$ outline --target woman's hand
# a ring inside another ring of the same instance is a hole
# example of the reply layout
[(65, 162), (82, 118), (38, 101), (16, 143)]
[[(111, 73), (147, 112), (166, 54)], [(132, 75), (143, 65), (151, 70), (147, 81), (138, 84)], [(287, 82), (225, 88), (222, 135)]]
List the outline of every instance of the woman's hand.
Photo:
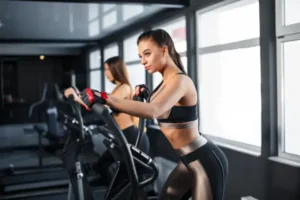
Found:
[(88, 106), (83, 102), (81, 98), (80, 93), (77, 89), (77, 91), (73, 90), (75, 89), (71, 87), (69, 88), (68, 88), (64, 91), (64, 95), (67, 99), (70, 95), (73, 95), (74, 97), (74, 101), (75, 101), (85, 107), (85, 109), (90, 110)]
[(150, 94), (150, 92), (147, 86), (148, 85), (142, 84), (140, 85), (136, 85), (135, 90), (135, 96), (137, 96), (141, 97), (146, 100), (147, 100)]

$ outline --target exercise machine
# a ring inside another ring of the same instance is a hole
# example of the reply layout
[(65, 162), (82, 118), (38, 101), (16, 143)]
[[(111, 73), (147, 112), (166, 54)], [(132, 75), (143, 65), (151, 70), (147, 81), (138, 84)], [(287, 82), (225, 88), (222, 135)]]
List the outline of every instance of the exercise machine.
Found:
[[(137, 199), (147, 199), (147, 196), (143, 188), (154, 181), (158, 175), (158, 171), (150, 156), (149, 156), (137, 148), (141, 140), (142, 131), (139, 131), (139, 136), (137, 140), (136, 146), (129, 144), (121, 131), (113, 119), (110, 110), (104, 106), (95, 104), (92, 109), (95, 113), (99, 115), (106, 124), (108, 128), (102, 127), (98, 127), (98, 132), (100, 131), (105, 137), (103, 142), (112, 155), (117, 164), (114, 176), (110, 183), (105, 195), (105, 199), (109, 199), (113, 200), (124, 199), (132, 200)], [(84, 126), (82, 117), (78, 105), (74, 102), (74, 108), (76, 112), (76, 116), (72, 117), (64, 115), (65, 123), (72, 130), (69, 136), (73, 139), (68, 139), (65, 147), (63, 151), (64, 155), (64, 163), (68, 171), (71, 186), (70, 188), (73, 192), (76, 200), (94, 200), (93, 190), (88, 181), (84, 170), (82, 170), (82, 164), (78, 158), (79, 153), (89, 135), (94, 134), (88, 127)], [(120, 179), (124, 180), (123, 184), (119, 185), (115, 185), (116, 182), (120, 183)], [(140, 124), (144, 124), (144, 120), (140, 119)], [(118, 189), (113, 192), (113, 188), (118, 188)], [(143, 129), (143, 126), (138, 128)]]
[[(0, 199), (23, 198), (33, 195), (37, 195), (37, 190), (48, 190), (48, 193), (54, 192), (68, 186), (68, 175), (59, 156), (59, 149), (63, 147), (65, 137), (66, 139), (65, 131), (61, 125), (57, 121), (58, 114), (57, 112), (61, 110), (73, 112), (72, 107), (68, 101), (63, 100), (57, 85), (54, 85), (53, 90), (56, 94), (54, 99), (53, 97), (49, 99), (46, 97), (49, 90), (48, 84), (45, 84), (41, 101), (35, 103), (30, 107), (29, 116), (30, 118), (36, 112), (38, 118), (42, 118), (42, 114), (46, 115), (46, 128), (40, 124), (34, 124), (32, 129), (23, 130), (28, 134), (36, 133), (38, 137), (38, 151), (37, 156), (39, 161), (37, 166), (21, 167), (16, 167), (12, 164), (5, 170), (1, 171), (0, 186)], [(43, 161), (45, 157), (48, 157), (50, 162), (46, 165)], [(47, 140), (49, 144), (43, 144), (43, 140)], [(29, 151), (35, 152), (33, 149)]]

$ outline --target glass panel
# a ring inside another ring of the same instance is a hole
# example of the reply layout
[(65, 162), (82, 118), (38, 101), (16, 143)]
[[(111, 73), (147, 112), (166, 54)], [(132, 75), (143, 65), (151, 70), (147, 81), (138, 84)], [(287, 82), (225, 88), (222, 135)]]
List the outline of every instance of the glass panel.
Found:
[(284, 43), (283, 48), (283, 74), (284, 80), (283, 84), (284, 94), (283, 93), (284, 101), (284, 125), (285, 131), (284, 129), (285, 136), (284, 134), (285, 142), (285, 152), (293, 154), (300, 155), (300, 149), (299, 145), (300, 137), (300, 128), (299, 124), (300, 112), (300, 103), (299, 105), (300, 100), (299, 89), (300, 81), (299, 76), (300, 78), (300, 70), (299, 66), (300, 60), (299, 54), (300, 50), (300, 41), (293, 41)]
[(101, 64), (100, 61), (101, 63), (100, 58), (101, 58), (100, 51), (101, 50), (96, 50), (92, 52), (91, 51), (89, 58), (89, 68), (91, 69), (100, 68)]
[(119, 49), (117, 44), (114, 44), (110, 45), (106, 47), (105, 46), (104, 53), (104, 62), (108, 59), (112, 57), (120, 55), (119, 54)]
[(124, 58), (125, 62), (134, 61), (140, 60), (138, 56), (138, 52), (137, 41), (138, 38), (141, 33), (138, 33), (124, 40), (123, 44), (124, 52)]
[(197, 33), (199, 37), (198, 44), (199, 47), (205, 47), (223, 44), (245, 40), (247, 39), (258, 38), (260, 34), (259, 23), (259, 5), (258, 1), (248, 0), (244, 0), (204, 13), (197, 13), (197, 23), (198, 29)]
[(146, 82), (146, 78), (145, 73), (146, 73), (144, 67), (140, 64), (136, 64), (132, 65), (127, 65), (128, 74), (129, 76), (129, 80), (134, 91), (136, 85), (143, 84), (147, 83)]
[(293, 24), (300, 23), (300, 1), (298, 0), (284, 0), (284, 19), (285, 25), (289, 25)]
[(90, 88), (100, 91), (101, 91), (101, 71), (99, 70), (92, 70), (94, 71), (90, 71)]
[(200, 131), (205, 134), (216, 136), (222, 138), (257, 146), (261, 146), (261, 86), (260, 63), (260, 47), (253, 47), (251, 48), (239, 49), (208, 54), (199, 56), (199, 66), (198, 77), (200, 110), (199, 114), (201, 123), (200, 127)]

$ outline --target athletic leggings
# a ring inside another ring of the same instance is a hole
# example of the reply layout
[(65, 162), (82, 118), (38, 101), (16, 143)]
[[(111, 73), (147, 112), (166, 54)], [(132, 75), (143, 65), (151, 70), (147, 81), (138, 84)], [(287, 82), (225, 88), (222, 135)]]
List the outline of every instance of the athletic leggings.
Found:
[[(133, 126), (131, 126), (127, 128), (122, 130), (122, 131), (128, 142), (129, 143), (133, 145), (135, 145), (138, 134), (138, 128), (132, 125)], [(141, 142), (139, 147), (137, 147), (145, 153), (148, 154), (150, 145), (149, 146), (149, 141), (148, 137), (146, 133), (143, 133), (142, 136)]]
[(159, 200), (188, 200), (191, 196), (193, 200), (223, 200), (225, 187), (228, 173), (228, 162), (226, 157), (219, 147), (217, 147), (214, 143), (199, 135), (197, 139), (184, 147), (175, 150), (180, 157), (180, 161), (176, 167), (171, 173), (168, 178), (160, 194)]

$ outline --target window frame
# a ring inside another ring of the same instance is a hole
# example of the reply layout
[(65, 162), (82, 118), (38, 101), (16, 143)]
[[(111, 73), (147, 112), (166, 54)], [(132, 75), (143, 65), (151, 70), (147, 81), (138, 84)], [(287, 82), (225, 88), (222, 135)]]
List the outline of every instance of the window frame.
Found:
[[(260, 34), (259, 37), (238, 41), (233, 42), (229, 43), (213, 45), (205, 47), (199, 47), (197, 42), (197, 57), (207, 54), (211, 53), (215, 53), (230, 50), (234, 50), (242, 48), (260, 47)], [(254, 156), (261, 156), (262, 145), (260, 146), (253, 145), (232, 140), (215, 136), (207, 135), (205, 136), (219, 145), (226, 148), (232, 149), (238, 151), (242, 151), (246, 153), (250, 154)], [(227, 6), (234, 3), (240, 2), (239, 6), (244, 4), (246, 5), (250, 3), (258, 1), (259, 0), (228, 0), (221, 2), (205, 8), (201, 9), (195, 11), (196, 21), (196, 31), (198, 30), (199, 20), (198, 16), (205, 13), (210, 12), (216, 9)], [(200, 81), (199, 72), (197, 69), (197, 80)], [(201, 99), (199, 92), (198, 94), (198, 99)], [(199, 110), (201, 109), (199, 103)], [(263, 133), (261, 131), (260, 135)], [(198, 85), (198, 81), (196, 84)], [(234, 6), (231, 7), (234, 8)], [(199, 63), (196, 64), (199, 65)], [(200, 125), (201, 127), (201, 122)]]
[(284, 57), (283, 46), (285, 42), (298, 41), (300, 41), (300, 29), (298, 34), (291, 35), (283, 37), (277, 38), (276, 44), (277, 46), (277, 75), (277, 111), (278, 115), (277, 116), (278, 138), (278, 156), (283, 158), (286, 159), (295, 161), (300, 162), (300, 155), (297, 155), (290, 153), (285, 152), (285, 133), (284, 129), (285, 127), (284, 120), (285, 122), (284, 110), (284, 106), (285, 100), (283, 99), (284, 91), (284, 81), (283, 72), (284, 68), (283, 61)]
[(287, 25), (288, 26), (283, 25), (284, 23), (285, 12), (284, 10), (285, 4), (285, 0), (276, 0), (275, 4), (276, 6), (276, 15), (275, 19), (276, 23), (276, 36), (279, 37), (283, 37), (286, 35), (292, 34), (300, 32), (300, 22), (295, 24)]

